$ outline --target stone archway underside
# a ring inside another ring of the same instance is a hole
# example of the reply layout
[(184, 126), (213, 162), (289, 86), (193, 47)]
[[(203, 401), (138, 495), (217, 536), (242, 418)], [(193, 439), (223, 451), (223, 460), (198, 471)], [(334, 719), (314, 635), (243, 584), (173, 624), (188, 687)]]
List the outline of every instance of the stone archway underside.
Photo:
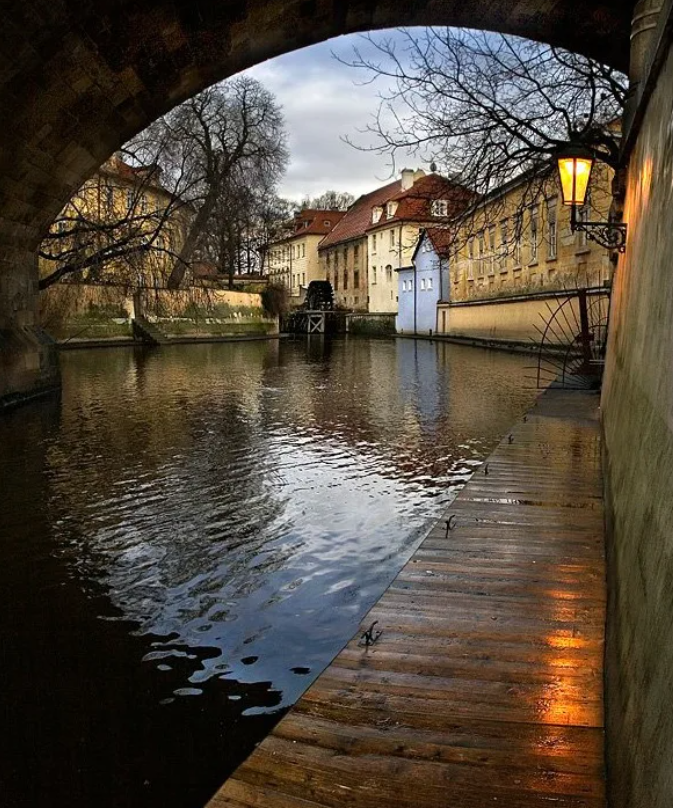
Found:
[(211, 84), (266, 59), (343, 34), (406, 25), (454, 25), (516, 34), (578, 51), (625, 70), (628, 64), (630, 20), (635, 0), (378, 0), (2, 0), (0, 33), (0, 356), (0, 401), (44, 385), (47, 367), (54, 367), (39, 331), (34, 328), (37, 293), (36, 245), (72, 192), (121, 144), (176, 104)]
[(0, 161), (0, 237), (18, 239), (22, 246), (34, 246), (67, 197), (119, 145), (177, 103), (210, 84), (265, 59), (345, 33), (411, 24), (450, 24), (513, 33), (563, 46), (598, 58), (626, 70), (632, 2), (600, 0), (406, 0), (85, 0), (4, 0), (2, 20), (0, 106), (2, 121)]

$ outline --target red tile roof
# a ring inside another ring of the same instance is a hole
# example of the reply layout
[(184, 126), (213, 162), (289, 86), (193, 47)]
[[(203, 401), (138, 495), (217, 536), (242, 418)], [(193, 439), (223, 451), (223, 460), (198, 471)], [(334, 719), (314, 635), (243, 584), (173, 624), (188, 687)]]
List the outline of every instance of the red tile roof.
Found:
[(443, 257), (449, 257), (452, 243), (456, 234), (456, 228), (447, 226), (442, 228), (428, 228), (425, 232), (430, 239), (438, 256)]
[(294, 220), (290, 224), (292, 231), (283, 238), (277, 240), (273, 243), (282, 243), (290, 241), (295, 238), (310, 235), (318, 235), (322, 236), (330, 233), (333, 229), (344, 216), (346, 212), (335, 210), (303, 209), (296, 214)]
[(397, 180), (389, 184), (362, 196), (353, 203), (339, 222), (333, 229), (319, 244), (319, 250), (356, 238), (363, 236), (371, 223), (372, 207), (383, 205), (401, 190), (401, 181)]
[(419, 178), (408, 190), (402, 190), (387, 201), (398, 202), (396, 210), (393, 216), (387, 217), (385, 212), (378, 223), (371, 223), (367, 230), (372, 230), (393, 222), (406, 221), (428, 221), (437, 218), (432, 215), (432, 202), (438, 200), (447, 200), (447, 216), (441, 218), (447, 221), (465, 208), (476, 199), (476, 195), (472, 191), (448, 179), (436, 174), (432, 174)]
[[(447, 216), (442, 218), (447, 221), (473, 202), (476, 196), (473, 192), (437, 174), (430, 174), (417, 179), (411, 187), (405, 190), (401, 186), (401, 179), (360, 197), (348, 210), (342, 220), (319, 244), (319, 250), (347, 241), (364, 236), (367, 232), (396, 222), (409, 221), (427, 222), (435, 219), (431, 213), (432, 201), (442, 199), (448, 202)], [(398, 202), (394, 216), (388, 217), (384, 212), (379, 222), (372, 223), (372, 207), (384, 207), (390, 201)]]

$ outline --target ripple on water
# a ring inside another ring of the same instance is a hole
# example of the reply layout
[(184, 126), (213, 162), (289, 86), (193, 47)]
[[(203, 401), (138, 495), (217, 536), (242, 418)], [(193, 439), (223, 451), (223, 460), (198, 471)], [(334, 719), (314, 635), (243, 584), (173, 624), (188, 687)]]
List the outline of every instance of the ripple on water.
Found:
[[(421, 342), (349, 340), (322, 343), (325, 354), (315, 363), (315, 343), (292, 342), (194, 346), (152, 351), (73, 352), (63, 355), (63, 398), (58, 417), (36, 427), (15, 424), (3, 434), (12, 450), (0, 459), (4, 515), (20, 514), (9, 526), (21, 553), (8, 547), (4, 573), (10, 586), (27, 577), (11, 570), (29, 557), (35, 580), (50, 559), (60, 564), (62, 589), (85, 594), (85, 604), (64, 615), (79, 676), (91, 683), (91, 693), (109, 692), (106, 679), (96, 680), (98, 654), (85, 618), (89, 609), (104, 646), (129, 655), (121, 701), (88, 705), (98, 717), (90, 726), (113, 726), (125, 709), (143, 729), (114, 739), (120, 749), (133, 747), (137, 735), (156, 747), (157, 780), (184, 785), (169, 789), (172, 806), (198, 803), (184, 783), (201, 780), (214, 788), (237, 758), (222, 738), (244, 736), (242, 717), (275, 713), (293, 702), (345, 643), (432, 522), (529, 403), (534, 393), (523, 386), (525, 359), (454, 346)], [(176, 733), (205, 741), (191, 752), (176, 741), (185, 760), (181, 774), (162, 751), (171, 736), (151, 709), (159, 704), (165, 712), (179, 711)], [(17, 479), (35, 468), (33, 484), (46, 504), (43, 509), (27, 508)], [(68, 642), (50, 663), (68, 670)], [(77, 740), (69, 751), (64, 745), (62, 771), (78, 756)], [(77, 667), (89, 656), (90, 670)], [(44, 538), (29, 545), (24, 536)]]

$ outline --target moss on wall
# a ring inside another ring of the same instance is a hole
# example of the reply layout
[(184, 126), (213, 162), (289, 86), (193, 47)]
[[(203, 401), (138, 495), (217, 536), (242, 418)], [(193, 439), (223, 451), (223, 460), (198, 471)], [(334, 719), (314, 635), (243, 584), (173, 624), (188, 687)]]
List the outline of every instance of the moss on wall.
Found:
[(356, 335), (379, 336), (395, 336), (395, 314), (379, 316), (355, 316), (349, 319), (349, 333)]

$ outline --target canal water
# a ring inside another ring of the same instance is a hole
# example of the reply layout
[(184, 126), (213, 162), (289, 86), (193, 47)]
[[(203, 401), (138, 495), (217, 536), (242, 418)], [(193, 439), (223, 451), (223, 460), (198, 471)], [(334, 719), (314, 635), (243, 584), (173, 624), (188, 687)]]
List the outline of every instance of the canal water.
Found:
[(316, 339), (180, 346), (156, 350), (121, 348), (62, 353), (63, 396), (19, 408), (0, 418), (0, 641), (1, 689), (0, 803), (5, 808), (200, 807), (341, 649), (436, 518), (499, 439), (535, 398), (523, 357), (430, 341), (345, 339)]

